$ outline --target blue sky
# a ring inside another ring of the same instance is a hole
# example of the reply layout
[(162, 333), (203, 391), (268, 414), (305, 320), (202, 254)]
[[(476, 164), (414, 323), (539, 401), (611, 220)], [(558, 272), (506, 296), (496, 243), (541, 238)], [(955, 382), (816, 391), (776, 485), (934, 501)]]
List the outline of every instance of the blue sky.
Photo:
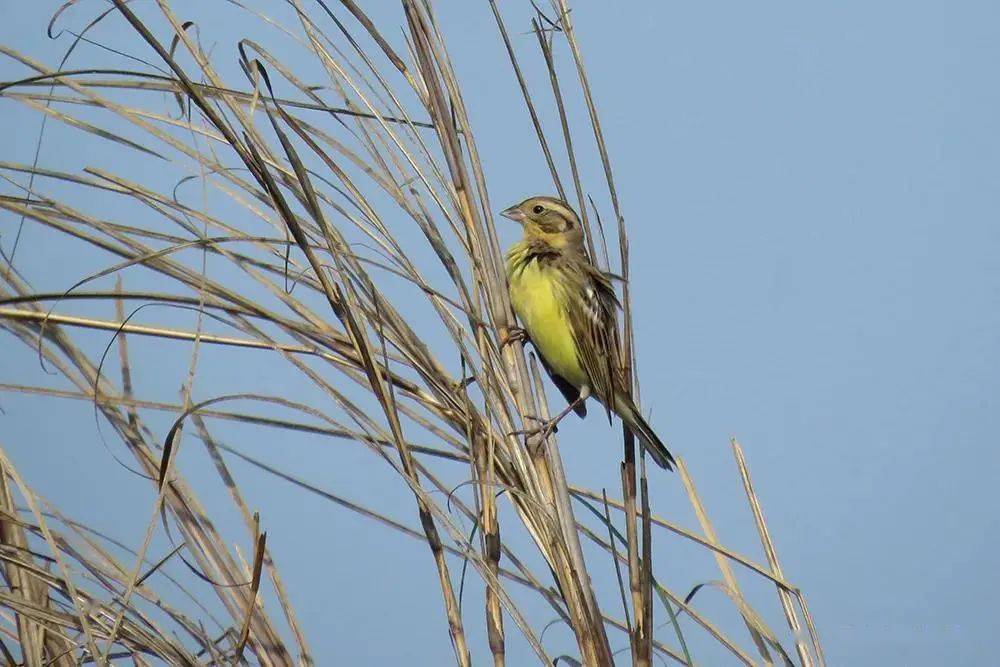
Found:
[[(655, 427), (688, 462), (724, 542), (762, 559), (729, 450), (729, 437), (742, 441), (788, 578), (806, 591), (831, 665), (987, 664), (1000, 584), (994, 568), (1000, 544), (996, 494), (1000, 456), (993, 440), (1000, 427), (1000, 230), (1000, 89), (996, 84), (1000, 7), (989, 2), (845, 2), (822, 4), (708, 2), (577, 3), (573, 15), (604, 124), (632, 243), (632, 282), (642, 395)], [(425, 549), (234, 463), (245, 485), (267, 499), (275, 548), (317, 655), (348, 664), (389, 664), (405, 657), (405, 648), (385, 641), (386, 627), (435, 665), (451, 655)], [(485, 2), (437, 2), (441, 26), (465, 90), (495, 209), (552, 187)], [(0, 395), (0, 445), (52, 501), (79, 507), (80, 518), (119, 528), (123, 540), (139, 542), (149, 506), (122, 507), (80, 479), (105, 474), (144, 499), (145, 483), (113, 469), (87, 405), (58, 404), (59, 420), (38, 420), (55, 408), (35, 397)], [(360, 450), (329, 451), (318, 438), (274, 443), (272, 432), (232, 431), (240, 446), (356, 497), (374, 493), (378, 502), (415, 521), (408, 496)], [(562, 427), (575, 447), (563, 452), (572, 481), (589, 487), (616, 486), (618, 449), (594, 418)], [(40, 286), (62, 290), (108, 260), (78, 256), (39, 230), (27, 229), (19, 267)], [(20, 3), (7, 11), (0, 40), (54, 65), (65, 43), (44, 39), (46, 18), (61, 2)], [(239, 353), (214, 351), (204, 359), (199, 381), (202, 396), (274, 381), (268, 368), (241, 364)], [(186, 351), (136, 341), (136, 354), (150, 362), (140, 383), (152, 394), (174, 395), (184, 375)], [(0, 101), (0, 118), (10, 130), (0, 160), (30, 161), (38, 118), (8, 101)], [(234, 65), (239, 24), (219, 2), (200, 5), (202, 34), (214, 36), (217, 57)], [(10, 345), (0, 356), (0, 382), (46, 383), (31, 349)], [(694, 525), (674, 477), (655, 473), (654, 505)], [(539, 94), (547, 83), (531, 35), (517, 34), (514, 41)], [(41, 155), (51, 165), (73, 146), (70, 131), (54, 129)], [(309, 544), (293, 529), (304, 513), (332, 527)], [(581, 164), (585, 183), (603, 198), (601, 165), (591, 155)], [(336, 564), (319, 587), (305, 574), (319, 559)], [(400, 22), (394, 2), (372, 8), (375, 19)], [(384, 573), (371, 579), (348, 561), (360, 555)], [(185, 470), (212, 479), (192, 446)], [(0, 216), (0, 241), (7, 250), (15, 220)], [(523, 8), (511, 2), (512, 31), (525, 29)], [(780, 625), (775, 599), (760, 589), (771, 620)], [(99, 352), (108, 337), (86, 333), (81, 338)], [(587, 131), (583, 114), (571, 118), (582, 143)], [(100, 6), (95, 2), (75, 13), (76, 26)], [(59, 452), (74, 463), (63, 469), (48, 464)], [(23, 73), (4, 61), (0, 79)], [(697, 567), (681, 564), (685, 576), (697, 581)], [(502, 228), (504, 243), (515, 241), (516, 229)], [(345, 550), (342, 531), (350, 531), (355, 547)], [(348, 471), (372, 470), (362, 484)], [(412, 603), (429, 610), (414, 622)], [(204, 493), (224, 505), (223, 490)], [(170, 421), (150, 419), (164, 434)], [(707, 562), (701, 578), (718, 577)], [(515, 642), (511, 655), (531, 655)], [(468, 614), (478, 626), (480, 605)], [(88, 154), (81, 165), (106, 158)]]

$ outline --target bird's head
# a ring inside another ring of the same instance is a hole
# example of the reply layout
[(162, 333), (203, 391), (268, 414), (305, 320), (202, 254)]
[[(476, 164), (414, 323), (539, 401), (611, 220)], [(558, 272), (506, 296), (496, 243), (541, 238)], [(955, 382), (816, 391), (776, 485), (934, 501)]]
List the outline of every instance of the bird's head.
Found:
[(525, 238), (539, 240), (557, 248), (576, 247), (581, 246), (583, 241), (583, 230), (579, 219), (571, 207), (560, 199), (544, 196), (535, 196), (527, 199), (503, 211), (503, 216), (522, 224)]

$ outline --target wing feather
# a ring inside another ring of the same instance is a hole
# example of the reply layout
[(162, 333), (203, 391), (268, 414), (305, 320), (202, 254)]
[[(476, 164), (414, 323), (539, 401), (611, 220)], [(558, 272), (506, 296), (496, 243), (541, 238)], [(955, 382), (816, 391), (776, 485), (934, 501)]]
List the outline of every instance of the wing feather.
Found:
[(581, 364), (590, 380), (592, 393), (604, 404), (610, 421), (621, 382), (619, 375), (621, 371), (620, 352), (616, 316), (616, 309), (619, 304), (610, 278), (592, 265), (583, 257), (568, 258), (573, 263), (565, 268), (569, 320)]

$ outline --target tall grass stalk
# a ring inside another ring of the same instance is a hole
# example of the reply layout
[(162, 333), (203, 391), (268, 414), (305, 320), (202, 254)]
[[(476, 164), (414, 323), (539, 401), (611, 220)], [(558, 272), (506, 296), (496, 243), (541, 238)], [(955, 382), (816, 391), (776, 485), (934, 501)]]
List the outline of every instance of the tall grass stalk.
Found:
[[(245, 14), (311, 56), (309, 76), (282, 58), (281, 47), (244, 38), (235, 52), (205, 49), (215, 27), (190, 23), (170, 0), (142, 4), (113, 0), (111, 8), (92, 13), (56, 68), (0, 44), (0, 53), (25, 74), (0, 85), (0, 104), (20, 106), (148, 163), (150, 170), (176, 170), (178, 187), (153, 187), (132, 173), (97, 167), (64, 171), (58, 162), (14, 163), (0, 155), (3, 239), (19, 237), (21, 225), (40, 226), (102, 259), (106, 266), (58, 292), (37, 291), (20, 269), (34, 248), (8, 246), (0, 284), (0, 326), (7, 332), (6, 353), (32, 355), (67, 382), (60, 387), (31, 385), (7, 377), (1, 391), (31, 395), (56, 411), (64, 400), (90, 401), (155, 494), (143, 543), (129, 546), (90, 530), (41, 497), (9, 458), (18, 443), (0, 442), (0, 608), (0, 648), (9, 661), (31, 664), (162, 660), (172, 664), (255, 662), (272, 665), (328, 663), (314, 653), (279, 568), (282, 545), (267, 541), (268, 501), (240, 487), (230, 463), (238, 460), (422, 543), (430, 557), (456, 665), (506, 664), (513, 634), (544, 664), (651, 664), (656, 660), (705, 665), (698, 653), (718, 650), (736, 663), (824, 665), (822, 651), (800, 590), (785, 578), (741, 449), (733, 442), (736, 461), (767, 564), (722, 543), (681, 460), (680, 475), (700, 528), (687, 527), (651, 508), (645, 461), (625, 432), (618, 495), (568, 482), (556, 436), (519, 435), (550, 414), (537, 361), (519, 340), (503, 345), (514, 325), (482, 159), (468, 109), (435, 12), (448, 12), (448, 3), (402, 0), (395, 23), (374, 19), (355, 1), (286, 0), (278, 18), (233, 2), (226, 10)], [(510, 71), (490, 75), (515, 77), (556, 191), (574, 202), (583, 217), (593, 260), (623, 277), (624, 355), (637, 393), (627, 231), (594, 91), (567, 0), (551, 0), (551, 6), (488, 1), (482, 5), (509, 57)], [(395, 517), (300, 478), (222, 441), (213, 432), (230, 422), (292, 437), (305, 432), (369, 448), (412, 497), (412, 507)], [(324, 399), (318, 406), (267, 385), (196, 401), (199, 359), (219, 347), (240, 348), (263, 364), (282, 365)], [(138, 396), (131, 343), (138, 337), (191, 348), (188, 376), (178, 403)], [(222, 535), (177, 459), (191, 446), (203, 446), (247, 530), (237, 545)], [(723, 581), (672, 589), (670, 565), (657, 562), (682, 541), (714, 558)], [(73, 64), (89, 33), (112, 25), (141, 62), (122, 55), (117, 66)], [(739, 638), (695, 603), (705, 585), (723, 590), (748, 632)], [(575, 651), (554, 653), (533, 610), (545, 607), (574, 634)], [(148, 303), (198, 313), (195, 328), (145, 322)], [(736, 573), (774, 585), (778, 599), (749, 600)], [(76, 339), (85, 330), (103, 331), (110, 345), (101, 357), (86, 353)], [(791, 634), (782, 637), (768, 626), (759, 607), (778, 602)], [(579, 161), (596, 150), (604, 183), (583, 183)], [(484, 589), (484, 607), (476, 614), (461, 599), (475, 578)], [(172, 608), (159, 589), (179, 590), (202, 617)], [(181, 558), (198, 575), (180, 582), (160, 570)], [(201, 185), (202, 206), (185, 203), (176, 191), (187, 182)], [(150, 553), (151, 539), (166, 533), (177, 547), (161, 558)], [(590, 131), (573, 132), (572, 105), (583, 105)], [(150, 426), (150, 416), (166, 412), (175, 420), (165, 432)], [(525, 72), (544, 71), (549, 87), (532, 90)], [(226, 617), (214, 617), (200, 599), (216, 596)], [(119, 217), (120, 201), (132, 203), (142, 216)], [(138, 271), (154, 289), (127, 289)], [(455, 466), (463, 466), (466, 485), (449, 485)], [(473, 624), (485, 627), (485, 645), (470, 640)], [(523, 531), (530, 543), (504, 539)], [(615, 229), (606, 236), (600, 210)], [(625, 632), (628, 653), (615, 650)], [(322, 562), (313, 579), (322, 587)]]

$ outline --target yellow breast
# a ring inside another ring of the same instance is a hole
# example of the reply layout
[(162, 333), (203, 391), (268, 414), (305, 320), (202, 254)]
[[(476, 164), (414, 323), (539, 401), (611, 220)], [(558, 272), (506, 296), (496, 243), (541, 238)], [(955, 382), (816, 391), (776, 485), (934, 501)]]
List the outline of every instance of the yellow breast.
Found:
[(538, 351), (552, 370), (577, 388), (587, 383), (586, 375), (579, 361), (572, 331), (563, 302), (560, 284), (554, 278), (554, 272), (551, 268), (543, 267), (536, 261), (508, 272), (510, 294), (514, 310)]

